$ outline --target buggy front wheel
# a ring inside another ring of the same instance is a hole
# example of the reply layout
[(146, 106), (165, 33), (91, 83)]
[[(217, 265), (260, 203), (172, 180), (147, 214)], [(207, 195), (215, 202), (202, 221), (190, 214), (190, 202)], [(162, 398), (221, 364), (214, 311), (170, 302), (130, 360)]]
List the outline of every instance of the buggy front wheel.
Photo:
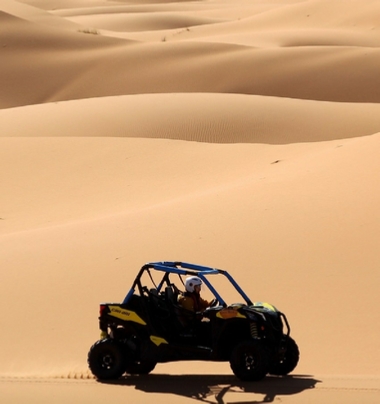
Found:
[(269, 371), (269, 353), (266, 347), (261, 344), (260, 342), (252, 340), (248, 340), (240, 343), (232, 350), (230, 361), (230, 365), (233, 372), (240, 380), (247, 381), (257, 381), (263, 379)]
[(270, 367), (269, 373), (275, 375), (286, 375), (293, 371), (296, 367), (298, 363), (300, 355), (299, 349), (295, 341), (291, 337), (287, 337), (284, 346), (282, 347), (283, 351), (279, 353)]

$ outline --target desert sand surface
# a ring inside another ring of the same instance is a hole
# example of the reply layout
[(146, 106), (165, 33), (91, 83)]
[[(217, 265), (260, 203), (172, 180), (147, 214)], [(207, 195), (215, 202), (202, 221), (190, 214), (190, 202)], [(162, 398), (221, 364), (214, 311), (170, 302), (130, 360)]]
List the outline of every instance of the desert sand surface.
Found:
[[(380, 300), (380, 0), (212, 0), (192, 1), (148, 0), (114, 1), (98, 0), (0, 0), (0, 297), (2, 330), (0, 334), (0, 398), (3, 403), (194, 403), (380, 403), (380, 324), (378, 310)], [(96, 382), (86, 366), (87, 351), (98, 338), (98, 304), (123, 300), (139, 268), (148, 261), (189, 261), (228, 270), (253, 300), (270, 302), (286, 313), (301, 353), (299, 364), (289, 377), (268, 377), (256, 383), (239, 382), (227, 363), (184, 362), (161, 364), (148, 376), (132, 376), (110, 384)]]

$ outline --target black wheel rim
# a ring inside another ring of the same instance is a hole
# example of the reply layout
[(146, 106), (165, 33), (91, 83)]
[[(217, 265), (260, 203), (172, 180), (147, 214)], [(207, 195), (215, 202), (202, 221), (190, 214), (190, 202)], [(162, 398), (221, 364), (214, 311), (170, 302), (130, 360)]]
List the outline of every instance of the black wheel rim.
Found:
[(115, 357), (111, 354), (106, 354), (100, 358), (100, 366), (104, 369), (110, 370), (111, 369), (115, 366)]
[(253, 354), (248, 353), (243, 355), (243, 362), (246, 370), (248, 371), (252, 371), (256, 368), (257, 364), (257, 360)]

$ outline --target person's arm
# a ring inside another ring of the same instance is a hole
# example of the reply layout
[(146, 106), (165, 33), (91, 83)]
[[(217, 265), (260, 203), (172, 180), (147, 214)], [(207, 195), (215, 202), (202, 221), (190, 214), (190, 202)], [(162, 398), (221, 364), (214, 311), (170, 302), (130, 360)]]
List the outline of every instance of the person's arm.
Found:
[(202, 311), (206, 309), (210, 306), (211, 302), (210, 302), (206, 300), (201, 297), (200, 298), (200, 302), (202, 307)]

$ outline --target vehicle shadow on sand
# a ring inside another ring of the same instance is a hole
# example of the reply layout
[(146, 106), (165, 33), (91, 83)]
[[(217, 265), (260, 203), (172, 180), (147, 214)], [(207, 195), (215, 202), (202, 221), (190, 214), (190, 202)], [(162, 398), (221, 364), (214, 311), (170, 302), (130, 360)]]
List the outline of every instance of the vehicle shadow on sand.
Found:
[[(138, 390), (148, 393), (159, 393), (172, 394), (194, 399), (202, 402), (209, 403), (226, 404), (232, 401), (225, 401), (229, 398), (226, 396), (233, 392), (233, 402), (238, 403), (251, 403), (256, 404), (273, 402), (277, 396), (292, 395), (301, 393), (306, 390), (313, 389), (319, 381), (308, 375), (296, 375), (281, 377), (274, 377), (268, 376), (260, 382), (245, 382), (238, 380), (234, 375), (181, 375), (151, 374), (143, 376), (127, 376), (115, 381), (102, 382), (109, 384), (114, 384), (128, 386), (133, 386)], [(252, 394), (258, 394), (252, 401)], [(237, 394), (239, 397), (237, 402)]]

